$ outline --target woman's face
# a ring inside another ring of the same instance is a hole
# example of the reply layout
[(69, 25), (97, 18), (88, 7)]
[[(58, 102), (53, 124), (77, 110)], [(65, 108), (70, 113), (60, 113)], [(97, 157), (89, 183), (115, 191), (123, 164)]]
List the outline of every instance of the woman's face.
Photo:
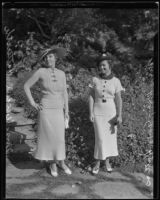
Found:
[(107, 60), (102, 60), (104, 61), (101, 61), (99, 65), (99, 69), (100, 73), (109, 75), (111, 73), (111, 69)]
[(54, 67), (55, 66), (56, 58), (55, 54), (51, 53), (46, 56), (46, 60), (47, 62), (49, 67)]

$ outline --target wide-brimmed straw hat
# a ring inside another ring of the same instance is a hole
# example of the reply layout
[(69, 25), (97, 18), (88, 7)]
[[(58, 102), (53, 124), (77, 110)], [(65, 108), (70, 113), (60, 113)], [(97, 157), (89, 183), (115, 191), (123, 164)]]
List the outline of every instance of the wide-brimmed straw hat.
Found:
[(57, 55), (57, 57), (62, 58), (66, 55), (66, 49), (62, 47), (59, 47), (55, 46), (53, 47), (52, 47), (42, 50), (42, 52), (41, 52), (38, 60), (40, 61), (46, 56), (51, 53), (53, 53)]

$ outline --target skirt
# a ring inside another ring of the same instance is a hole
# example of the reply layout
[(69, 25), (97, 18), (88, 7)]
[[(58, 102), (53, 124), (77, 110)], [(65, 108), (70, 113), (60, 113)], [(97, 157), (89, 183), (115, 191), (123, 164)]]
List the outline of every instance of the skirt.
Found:
[(36, 159), (43, 160), (63, 160), (66, 158), (65, 149), (65, 133), (64, 114), (63, 109), (49, 109), (43, 108), (39, 113), (39, 118), (38, 133), (38, 138), (36, 151), (34, 152), (34, 156)]
[(118, 156), (117, 139), (117, 125), (115, 125), (116, 117), (116, 109), (115, 104), (113, 100), (109, 100), (105, 103), (95, 103), (94, 108), (94, 123), (95, 139), (94, 158), (96, 159), (105, 160), (107, 157)]

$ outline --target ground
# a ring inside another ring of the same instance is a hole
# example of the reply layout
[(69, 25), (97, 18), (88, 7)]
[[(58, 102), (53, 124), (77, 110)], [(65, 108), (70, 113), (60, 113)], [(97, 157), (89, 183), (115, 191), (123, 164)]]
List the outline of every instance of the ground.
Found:
[(148, 180), (146, 175), (143, 173), (129, 173), (122, 169), (118, 168), (114, 168), (114, 170), (112, 173), (108, 173), (101, 169), (98, 175), (93, 175), (89, 172), (82, 172), (79, 168), (75, 168), (71, 166), (72, 171), (72, 175), (66, 175), (59, 169), (59, 176), (55, 178), (50, 175), (47, 171), (43, 164), (33, 158), (31, 154), (36, 145), (35, 140), (35, 133), (33, 130), (32, 126), (34, 122), (24, 117), (24, 112), (23, 108), (14, 107), (12, 110), (12, 116), (14, 120), (17, 124), (13, 130), (10, 130), (10, 141), (14, 144), (13, 153), (6, 158), (6, 198), (29, 199), (153, 199), (153, 179), (151, 175)]
[(120, 199), (148, 199), (152, 198), (153, 184), (153, 179), (151, 176), (150, 179), (151, 185), (147, 186), (147, 178), (145, 174), (141, 173), (128, 173), (119, 168), (115, 169), (111, 174), (105, 172), (102, 168), (99, 174), (95, 176), (88, 172), (82, 174), (80, 169), (71, 167), (73, 172), (72, 175), (65, 175), (59, 168), (59, 176), (55, 178), (50, 175), (46, 170), (43, 164), (33, 158), (31, 154), (29, 154), (35, 146), (34, 140), (35, 134), (31, 127), (33, 123), (31, 120), (27, 120), (24, 116), (23, 109), (18, 108), (14, 108), (14, 112), (12, 115), (17, 123), (17, 127), (12, 131), (12, 135), (11, 140), (17, 142), (14, 146), (14, 154), (10, 154), (12, 155), (6, 159), (6, 198), (47, 199), (77, 199)]
[[(8, 161), (8, 165), (6, 167), (6, 198), (10, 198), (43, 199), (74, 199), (104, 199), (125, 199), (149, 199), (153, 197), (151, 195), (153, 184), (149, 187), (146, 186), (146, 179), (144, 174), (140, 173), (128, 173), (120, 171), (120, 169), (116, 169), (110, 174), (107, 173), (101, 170), (98, 175), (94, 176), (89, 173), (81, 174), (79, 169), (75, 168), (72, 168), (72, 175), (66, 175), (61, 171), (59, 169), (59, 176), (55, 178), (51, 176), (46, 170), (41, 163), (31, 159), (31, 160), (24, 161), (12, 162)], [(151, 178), (151, 182), (153, 181)]]

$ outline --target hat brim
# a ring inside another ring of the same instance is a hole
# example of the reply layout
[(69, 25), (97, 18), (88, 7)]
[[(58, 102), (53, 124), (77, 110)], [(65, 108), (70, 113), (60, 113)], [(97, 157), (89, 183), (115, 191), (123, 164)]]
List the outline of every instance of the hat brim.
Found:
[(39, 60), (40, 62), (43, 58), (44, 60), (44, 57), (48, 56), (47, 55), (52, 53), (57, 55), (57, 57), (62, 58), (66, 55), (66, 49), (62, 47), (58, 47), (56, 48), (52, 48), (44, 50), (39, 57), (38, 61)]
[(110, 61), (112, 59), (107, 55), (103, 56), (99, 56), (96, 60), (97, 62), (97, 65), (103, 61), (105, 60)]

